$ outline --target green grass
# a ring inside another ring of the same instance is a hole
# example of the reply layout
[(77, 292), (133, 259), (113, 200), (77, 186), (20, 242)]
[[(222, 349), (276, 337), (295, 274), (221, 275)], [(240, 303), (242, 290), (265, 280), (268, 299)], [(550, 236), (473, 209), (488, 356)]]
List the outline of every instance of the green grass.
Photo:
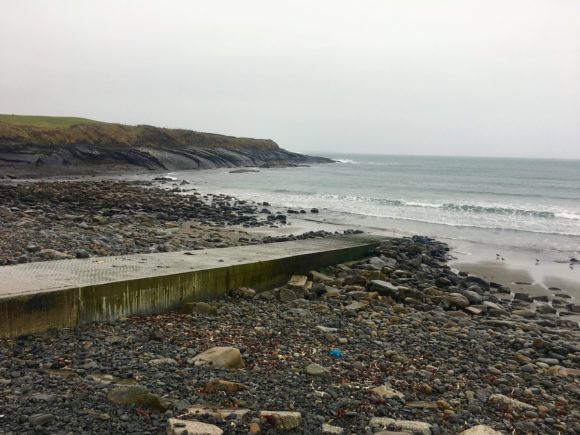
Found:
[(101, 122), (85, 118), (75, 117), (65, 117), (43, 116), (16, 115), (12, 114), (0, 114), (0, 122), (3, 122), (15, 125), (22, 125), (47, 128), (64, 128), (80, 124), (106, 124)]

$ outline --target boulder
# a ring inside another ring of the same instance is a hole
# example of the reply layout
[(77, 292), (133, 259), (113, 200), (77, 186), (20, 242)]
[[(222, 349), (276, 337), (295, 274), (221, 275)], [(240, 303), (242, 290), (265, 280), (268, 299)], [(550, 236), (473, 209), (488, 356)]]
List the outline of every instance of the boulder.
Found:
[(447, 305), (457, 307), (462, 309), (468, 307), (470, 304), (469, 300), (463, 295), (459, 293), (445, 293), (442, 295), (442, 299)]
[(214, 347), (195, 356), (191, 361), (196, 365), (205, 365), (213, 367), (211, 368), (234, 369), (240, 369), (245, 367), (240, 351), (236, 348), (232, 347)]

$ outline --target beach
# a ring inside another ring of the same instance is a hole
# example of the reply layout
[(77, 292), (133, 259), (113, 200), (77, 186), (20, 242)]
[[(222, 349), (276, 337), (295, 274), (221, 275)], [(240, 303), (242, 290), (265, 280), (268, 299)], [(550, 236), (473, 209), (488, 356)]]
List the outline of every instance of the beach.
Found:
[[(204, 186), (169, 175), (156, 174), (138, 180), (127, 176), (18, 183), (13, 180), (0, 186), (5, 204), (2, 210), (4, 267), (27, 262), (145, 253), (182, 252), (310, 238), (332, 237), (364, 231), (385, 237), (384, 242), (366, 258), (293, 277), (286, 285), (261, 293), (245, 288), (232, 289), (228, 296), (205, 302), (186, 303), (178, 311), (122, 319), (0, 340), (0, 427), (5, 432), (65, 433), (70, 428), (111, 433), (182, 433), (185, 428), (195, 434), (202, 427), (217, 433), (382, 433), (386, 430), (423, 434), (456, 433), (481, 425), (503, 432), (530, 433), (573, 433), (580, 429), (577, 393), (580, 362), (576, 271), (569, 259), (560, 254), (536, 264), (532, 252), (505, 249), (496, 253), (491, 246), (425, 237), (332, 222), (335, 215), (321, 207), (287, 207), (204, 191)], [(236, 355), (232, 366), (216, 367), (195, 363), (205, 351), (220, 352)]]

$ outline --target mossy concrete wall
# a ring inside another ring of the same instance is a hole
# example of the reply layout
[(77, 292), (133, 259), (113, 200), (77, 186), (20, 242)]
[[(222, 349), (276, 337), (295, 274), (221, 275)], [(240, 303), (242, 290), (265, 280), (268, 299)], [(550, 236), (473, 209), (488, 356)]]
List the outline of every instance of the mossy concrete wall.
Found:
[(365, 240), (358, 243), (339, 243), (332, 249), (275, 256), (257, 261), (236, 262), (235, 256), (222, 266), (182, 271), (174, 273), (114, 280), (92, 285), (85, 285), (10, 297), (0, 298), (0, 337), (5, 338), (39, 332), (52, 328), (72, 327), (79, 324), (112, 320), (131, 315), (160, 313), (178, 308), (183, 302), (211, 300), (220, 297), (232, 289), (243, 286), (250, 287), (260, 291), (271, 289), (286, 283), (292, 274), (303, 273), (326, 266), (365, 257), (379, 242), (375, 240)]

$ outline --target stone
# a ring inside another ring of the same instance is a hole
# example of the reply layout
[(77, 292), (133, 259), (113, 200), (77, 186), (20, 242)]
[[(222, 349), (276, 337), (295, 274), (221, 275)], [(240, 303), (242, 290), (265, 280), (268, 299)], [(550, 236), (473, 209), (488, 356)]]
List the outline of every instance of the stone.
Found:
[(373, 417), (370, 421), (371, 427), (376, 427), (384, 429), (408, 432), (417, 435), (431, 435), (431, 425), (427, 423), (423, 422), (408, 420), (397, 420), (392, 418), (382, 417)]
[(437, 409), (438, 407), (437, 403), (428, 401), (412, 401), (414, 402), (409, 402), (405, 404), (405, 407), (409, 408), (428, 409)]
[(528, 293), (516, 292), (514, 296), (514, 299), (528, 302), (532, 302), (533, 300), (532, 296), (529, 294)]
[(307, 366), (305, 370), (308, 375), (318, 377), (328, 376), (330, 375), (330, 371), (326, 368), (316, 363), (312, 363)]
[(480, 309), (474, 306), (470, 306), (465, 308), (465, 311), (473, 315), (481, 315), (483, 311), (483, 310)]
[(541, 362), (548, 365), (548, 366), (552, 366), (559, 365), (559, 360), (555, 358), (538, 358), (537, 357), (536, 362)]
[(324, 274), (320, 272), (314, 271), (310, 271), (309, 274), (308, 274), (312, 281), (317, 282), (323, 282), (321, 283), (333, 281), (333, 279)]
[(483, 300), (482, 296), (478, 293), (474, 291), (470, 290), (462, 290), (461, 293), (463, 295), (468, 299), (469, 303), (473, 305), (477, 305), (482, 304)]
[(516, 309), (511, 312), (512, 315), (515, 315), (526, 318), (531, 318), (536, 317), (536, 313), (534, 311), (526, 309)]
[(289, 281), (288, 282), (288, 286), (303, 289), (305, 288), (308, 279), (306, 276), (302, 275), (292, 275)]
[(298, 428), (301, 422), (301, 412), (281, 411), (272, 411), (264, 410), (259, 412), (258, 416), (263, 419), (274, 423), (275, 427), (280, 430), (290, 430)]
[(488, 398), (488, 403), (501, 405), (509, 409), (524, 410), (524, 411), (529, 410), (535, 410), (535, 407), (529, 404), (511, 398), (502, 394), (493, 394)]
[(386, 385), (380, 385), (382, 386), (375, 387), (371, 389), (371, 392), (381, 398), (386, 399), (390, 399), (395, 398), (404, 400), (404, 394), (390, 388), (390, 386)]
[(399, 295), (399, 291), (397, 287), (391, 283), (381, 280), (371, 280), (369, 286), (369, 290), (378, 292), (381, 295), (395, 298)]
[(279, 292), (278, 297), (279, 300), (284, 303), (290, 302), (295, 300), (299, 298), (298, 297), (294, 291), (290, 289), (286, 288), (282, 288)]
[(240, 287), (233, 290), (232, 293), (235, 296), (243, 298), (250, 299), (254, 298), (257, 292), (253, 289), (245, 287)]
[(387, 263), (379, 258), (377, 257), (372, 257), (368, 260), (368, 264), (369, 264), (377, 268), (377, 269), (381, 269), (387, 265)]
[(502, 435), (502, 433), (498, 431), (495, 430), (489, 426), (483, 425), (478, 425), (461, 432), (460, 435)]
[(181, 435), (185, 434), (190, 435), (219, 435), (223, 434), (223, 430), (216, 426), (211, 424), (204, 423), (197, 421), (185, 420), (170, 418), (167, 423), (167, 435)]
[(240, 351), (236, 348), (232, 347), (213, 347), (195, 356), (192, 361), (195, 365), (202, 366), (207, 365), (213, 368), (232, 369), (240, 369), (245, 367)]
[(247, 390), (248, 388), (246, 385), (239, 383), (231, 381), (219, 379), (210, 379), (205, 386), (205, 391), (210, 393), (214, 393), (222, 391), (223, 392), (233, 393), (235, 392)]
[(115, 388), (109, 391), (107, 395), (108, 400), (119, 405), (133, 405), (149, 407), (161, 411), (165, 411), (168, 407), (166, 403), (163, 403), (159, 396), (150, 392), (147, 388), (137, 385), (131, 386), (123, 386)]
[(324, 296), (328, 298), (335, 298), (340, 296), (341, 294), (340, 290), (334, 287), (326, 286)]
[(357, 301), (358, 302), (354, 302), (346, 306), (345, 309), (349, 311), (354, 312), (360, 311), (366, 309), (368, 306), (369, 305), (363, 302)]
[(52, 249), (43, 249), (38, 252), (38, 256), (46, 260), (57, 260), (68, 259), (72, 258), (72, 256), (68, 254)]
[(51, 423), (54, 419), (54, 415), (52, 414), (34, 414), (29, 417), (29, 423), (31, 427), (39, 426), (43, 426)]
[(442, 300), (448, 305), (457, 307), (462, 308), (467, 308), (470, 304), (469, 300), (463, 295), (459, 293), (444, 293), (442, 296)]
[(221, 421), (224, 421), (231, 418), (242, 419), (246, 415), (251, 412), (249, 409), (218, 408), (213, 407), (197, 406), (193, 406), (186, 409), (187, 416), (200, 417), (208, 417), (208, 416)]
[(547, 369), (547, 371), (550, 375), (558, 377), (564, 377), (569, 376), (580, 377), (580, 369), (570, 368), (565, 367), (557, 365), (553, 365)]
[(334, 426), (324, 423), (322, 426), (321, 430), (322, 434), (335, 435), (340, 435), (344, 433), (344, 429), (340, 427), (336, 426)]

